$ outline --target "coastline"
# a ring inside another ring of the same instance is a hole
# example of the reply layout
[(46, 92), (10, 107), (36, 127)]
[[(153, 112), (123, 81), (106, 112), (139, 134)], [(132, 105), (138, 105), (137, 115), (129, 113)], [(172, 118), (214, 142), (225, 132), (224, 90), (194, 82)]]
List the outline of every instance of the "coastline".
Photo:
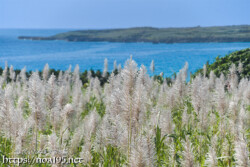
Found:
[(177, 28), (163, 28), (143, 27), (116, 29), (87, 30), (78, 30), (70, 31), (46, 37), (42, 36), (18, 36), (18, 39), (25, 40), (62, 40), (72, 42), (107, 42), (140, 43), (154, 43), (152, 44), (167, 43), (169, 44), (174, 43), (211, 43), (234, 42), (250, 42), (250, 25), (240, 25), (238, 26), (227, 26), (205, 27), (199, 27)]

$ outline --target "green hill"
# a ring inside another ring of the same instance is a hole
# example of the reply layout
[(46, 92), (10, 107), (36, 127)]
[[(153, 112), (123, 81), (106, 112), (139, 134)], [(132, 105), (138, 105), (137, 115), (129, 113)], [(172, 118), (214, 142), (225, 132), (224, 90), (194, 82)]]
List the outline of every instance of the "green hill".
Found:
[[(206, 75), (210, 75), (208, 74), (212, 71), (214, 71), (215, 75), (218, 76), (222, 73), (226, 76), (229, 72), (229, 69), (232, 64), (235, 64), (238, 68), (239, 63), (241, 62), (243, 66), (242, 67), (242, 71), (239, 75), (240, 78), (245, 77), (250, 78), (250, 48), (248, 48), (246, 49), (234, 52), (224, 57), (217, 57), (214, 63), (210, 64), (207, 63), (206, 67), (207, 69)], [(194, 75), (196, 75), (199, 73), (203, 73), (203, 69), (199, 69)]]
[(136, 28), (114, 29), (92, 30), (86, 30), (72, 31), (58, 34), (53, 36), (47, 37), (38, 37), (20, 36), (19, 39), (42, 40), (55, 40), (78, 41), (91, 41), (96, 42), (100, 41), (117, 42), (141, 42), (164, 43), (186, 43), (217, 42), (250, 42), (250, 25), (241, 25), (239, 26), (226, 26), (204, 27), (200, 27), (178, 28), (163, 28), (141, 27)]

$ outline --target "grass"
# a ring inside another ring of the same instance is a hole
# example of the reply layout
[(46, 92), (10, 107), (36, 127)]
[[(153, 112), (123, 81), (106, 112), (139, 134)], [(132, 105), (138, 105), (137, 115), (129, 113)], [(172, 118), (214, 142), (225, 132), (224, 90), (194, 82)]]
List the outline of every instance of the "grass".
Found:
[[(134, 60), (129, 59), (122, 70), (115, 75), (111, 74), (106, 79), (100, 76), (101, 72), (94, 76), (81, 80), (82, 75), (77, 68), (73, 72), (63, 72), (61, 77), (52, 75), (48, 67), (42, 72), (18, 73), (11, 68), (6, 67), (0, 75), (0, 160), (0, 166), (13, 165), (15, 164), (3, 164), (3, 155), (7, 158), (30, 158), (28, 159), (59, 157), (64, 156), (68, 158), (81, 158), (85, 161), (81, 164), (71, 163), (67, 166), (91, 166), (95, 167), (100, 166), (110, 167), (117, 166), (145, 167), (158, 166), (188, 167), (193, 166), (213, 166), (226, 167), (241, 166), (248, 167), (250, 146), (250, 115), (248, 66), (243, 66), (243, 71), (236, 68), (239, 64), (234, 67), (229, 61), (235, 60), (244, 64), (245, 58), (249, 58), (249, 48), (226, 56), (222, 62), (219, 58), (215, 63), (222, 65), (230, 63), (230, 67), (226, 72), (225, 78), (214, 75), (206, 75), (204, 71), (213, 70), (212, 67), (220, 68), (212, 64), (205, 70), (187, 82), (187, 65), (172, 79), (170, 85), (160, 76), (148, 76), (145, 66), (138, 67)], [(36, 163), (32, 164), (22, 164), (22, 166), (53, 166), (49, 163), (41, 164)], [(243, 78), (237, 79), (238, 74)], [(19, 73), (22, 77), (15, 77)], [(102, 84), (102, 79), (107, 81)], [(20, 150), (21, 154), (16, 151)]]

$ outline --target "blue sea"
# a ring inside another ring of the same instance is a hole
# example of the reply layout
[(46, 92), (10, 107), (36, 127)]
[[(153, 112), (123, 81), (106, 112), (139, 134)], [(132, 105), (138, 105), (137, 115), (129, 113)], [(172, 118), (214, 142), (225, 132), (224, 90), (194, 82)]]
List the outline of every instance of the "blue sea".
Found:
[(103, 69), (103, 63), (105, 58), (107, 58), (109, 63), (109, 70), (113, 70), (113, 62), (116, 60), (118, 64), (124, 65), (125, 61), (132, 55), (133, 59), (137, 62), (139, 67), (142, 64), (149, 68), (151, 61), (154, 60), (156, 69), (155, 74), (159, 74), (160, 72), (164, 72), (165, 76), (169, 76), (175, 72), (177, 72), (184, 66), (185, 62), (189, 62), (189, 68), (190, 72), (194, 72), (208, 61), (212, 63), (218, 55), (223, 56), (234, 51), (250, 47), (250, 42), (244, 43), (194, 43), (172, 44), (133, 43), (121, 43), (99, 42), (77, 42), (55, 41), (42, 41), (18, 40), (17, 36), (47, 36), (54, 35), (58, 33), (66, 32), (71, 30), (65, 29), (0, 29), (0, 66), (3, 68), (6, 60), (9, 65), (13, 65), (15, 69), (20, 69), (26, 66), (27, 70), (42, 70), (45, 64), (48, 63), (51, 68), (65, 70), (71, 65), (74, 67), (78, 63), (81, 71), (92, 69), (94, 70)]

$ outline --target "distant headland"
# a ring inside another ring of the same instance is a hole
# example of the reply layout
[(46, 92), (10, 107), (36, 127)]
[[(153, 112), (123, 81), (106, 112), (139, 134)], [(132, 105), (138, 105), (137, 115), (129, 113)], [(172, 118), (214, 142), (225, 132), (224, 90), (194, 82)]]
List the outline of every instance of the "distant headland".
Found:
[(39, 40), (57, 40), (74, 41), (97, 42), (139, 42), (162, 43), (196, 43), (219, 42), (250, 42), (250, 25), (235, 25), (233, 26), (222, 26), (204, 27), (200, 27), (174, 28), (164, 28), (142, 27), (115, 29), (89, 30), (81, 30), (73, 31), (57, 34), (53, 36), (46, 37), (32, 36), (19, 36), (18, 39)]

